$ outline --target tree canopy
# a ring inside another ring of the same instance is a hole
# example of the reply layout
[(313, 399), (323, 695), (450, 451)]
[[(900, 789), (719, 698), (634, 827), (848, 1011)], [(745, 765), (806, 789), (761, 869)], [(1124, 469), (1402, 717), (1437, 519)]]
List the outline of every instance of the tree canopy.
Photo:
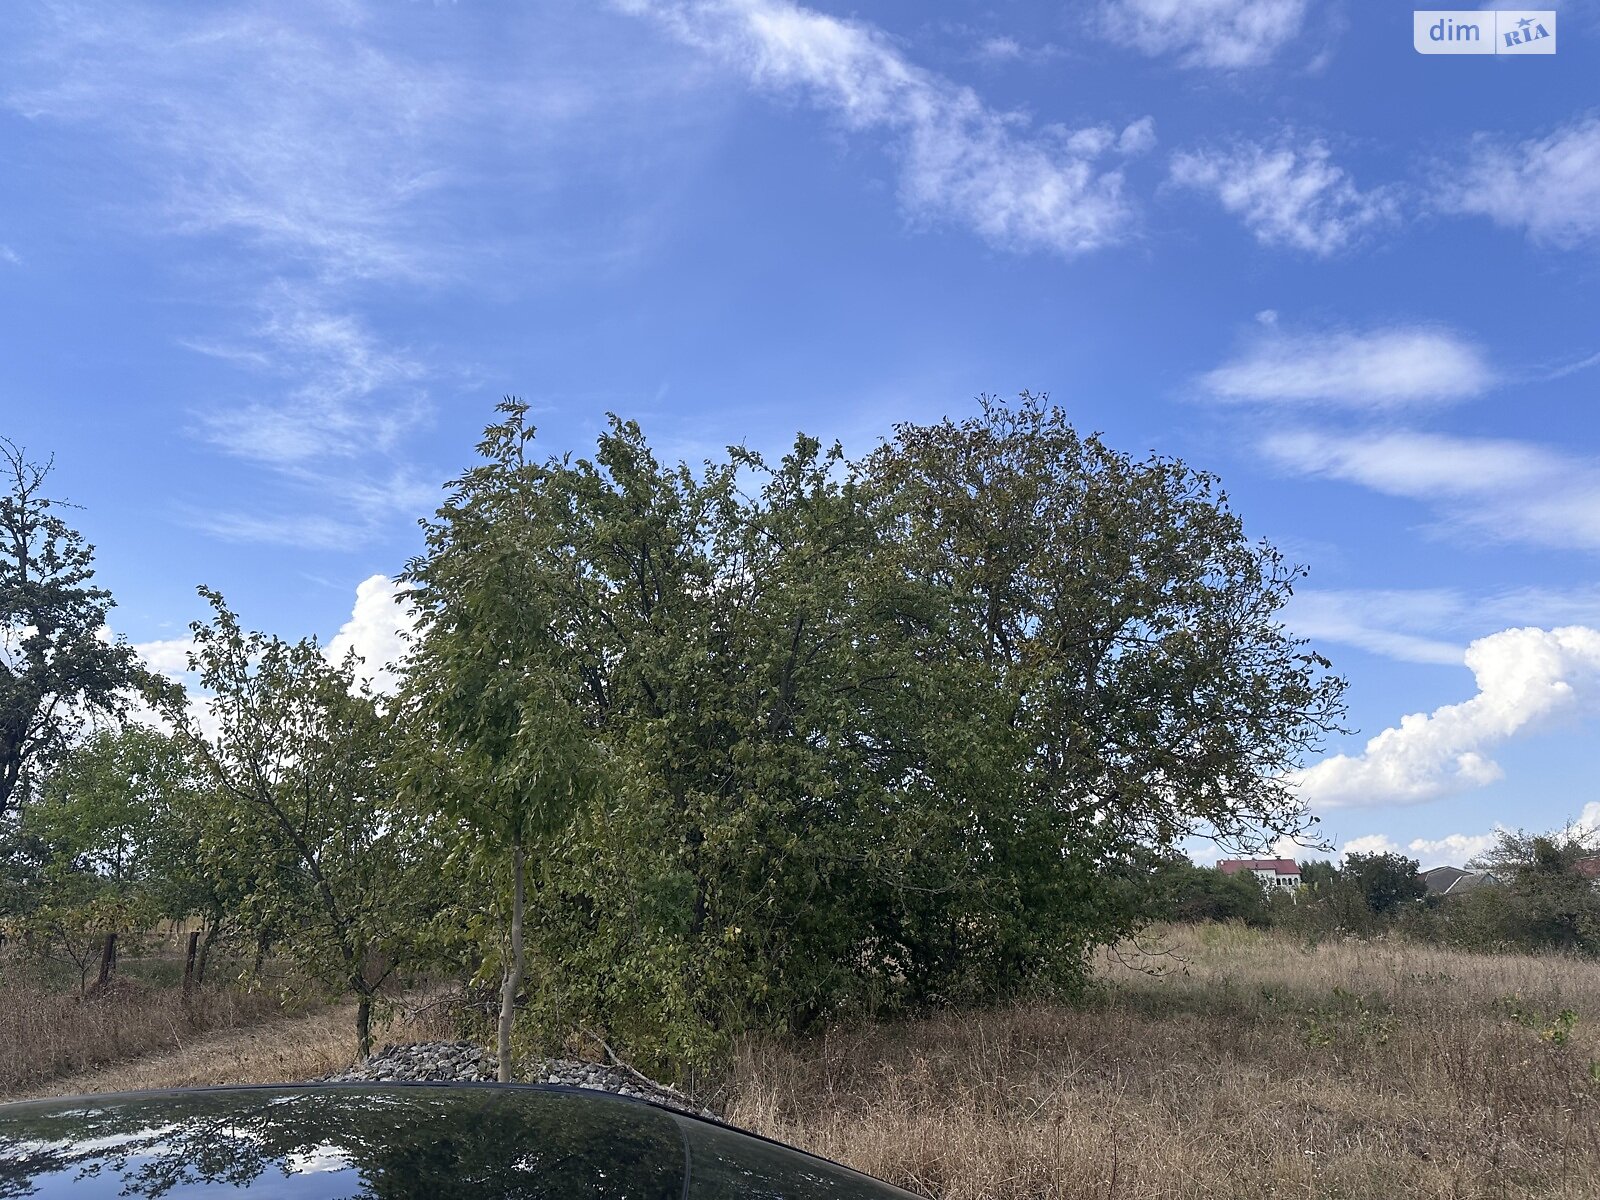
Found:
[(531, 1001), (552, 1026), (578, 1018), (682, 1057), (702, 1032), (749, 1024), (799, 1029), (846, 1011), (992, 998), (1081, 980), (1088, 950), (1133, 928), (1142, 913), (1105, 882), (1134, 854), (1204, 828), (1231, 836), (1300, 831), (1305, 818), (1284, 776), (1340, 719), (1343, 681), (1275, 619), (1301, 572), (1268, 546), (1250, 541), (1211, 477), (1165, 458), (1134, 460), (1074, 431), (1060, 410), (1028, 396), (1012, 406), (990, 401), (970, 421), (898, 426), (891, 440), (858, 461), (803, 435), (778, 462), (740, 447), (696, 470), (658, 461), (637, 425), (613, 418), (590, 458), (534, 456), (527, 406), (508, 401), (482, 447), (485, 458), (428, 527), (430, 551), (407, 571), (422, 615), (409, 688), (426, 738), (444, 729), (467, 805), (571, 775), (571, 759), (539, 760), (530, 746), (567, 746), (606, 764), (606, 779), (561, 822), (549, 822), (530, 937), (541, 961), (562, 964)]

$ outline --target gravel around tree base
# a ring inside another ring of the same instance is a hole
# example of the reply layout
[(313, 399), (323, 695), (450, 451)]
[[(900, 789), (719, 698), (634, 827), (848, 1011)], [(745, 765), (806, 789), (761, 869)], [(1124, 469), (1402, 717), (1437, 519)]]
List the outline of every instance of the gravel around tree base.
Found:
[[(315, 1080), (328, 1083), (387, 1082), (494, 1082), (497, 1076), (495, 1058), (483, 1048), (470, 1042), (430, 1042), (384, 1046), (366, 1061), (350, 1070)], [(694, 1104), (689, 1098), (666, 1087), (644, 1081), (627, 1071), (594, 1063), (556, 1059), (517, 1064), (516, 1082), (555, 1084), (606, 1091), (646, 1100), (693, 1115), (713, 1116), (709, 1111)]]

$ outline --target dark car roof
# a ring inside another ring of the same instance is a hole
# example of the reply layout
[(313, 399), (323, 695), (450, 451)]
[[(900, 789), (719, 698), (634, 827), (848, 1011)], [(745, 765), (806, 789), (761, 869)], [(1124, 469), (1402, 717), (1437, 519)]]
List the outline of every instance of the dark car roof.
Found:
[(872, 1200), (910, 1195), (834, 1163), (724, 1125), (600, 1091), (541, 1085), (359, 1084), (197, 1089), (80, 1097), (0, 1105), (0, 1200), (135, 1197), (162, 1200), (231, 1196), (244, 1200), (467, 1200), (527, 1200), (568, 1197), (602, 1200), (823, 1200)]

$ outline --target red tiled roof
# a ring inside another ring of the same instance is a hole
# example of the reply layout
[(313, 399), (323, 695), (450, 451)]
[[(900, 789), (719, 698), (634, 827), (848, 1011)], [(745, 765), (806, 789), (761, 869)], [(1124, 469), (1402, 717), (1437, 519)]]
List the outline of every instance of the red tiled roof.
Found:
[(1583, 878), (1593, 880), (1600, 880), (1600, 855), (1594, 855), (1577, 860), (1573, 865), (1575, 871)]
[(1252, 859), (1220, 860), (1217, 864), (1217, 870), (1229, 875), (1243, 871), (1272, 870), (1276, 875), (1299, 875), (1298, 865), (1294, 860), (1279, 858), (1274, 859)]

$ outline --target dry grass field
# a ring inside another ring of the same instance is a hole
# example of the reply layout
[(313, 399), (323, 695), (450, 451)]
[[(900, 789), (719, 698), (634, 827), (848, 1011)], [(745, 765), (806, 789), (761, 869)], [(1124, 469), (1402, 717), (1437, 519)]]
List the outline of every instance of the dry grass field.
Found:
[[(1102, 964), (1102, 987), (1085, 1007), (1036, 1006), (843, 1033), (803, 1046), (749, 1045), (740, 1053), (732, 1120), (943, 1200), (983, 1198), (1350, 1198), (1600, 1197), (1600, 965), (1556, 957), (1467, 955), (1407, 944), (1344, 942), (1308, 947), (1285, 936), (1226, 927), (1157, 931), (1183, 960), (1127, 954)], [(1162, 979), (1141, 973), (1164, 966)]]
[[(733, 1070), (729, 1119), (944, 1200), (1082, 1198), (1186, 1200), (1244, 1197), (1452, 1200), (1486, 1197), (1600, 1197), (1600, 965), (1553, 956), (1475, 956), (1399, 942), (1306, 944), (1281, 934), (1215, 926), (1155, 931), (1171, 955), (1126, 950), (1101, 962), (1099, 987), (1080, 1006), (1036, 1005), (834, 1033), (805, 1044), (749, 1043), (740, 1048)], [(0, 994), (0, 1044), (18, 1047), (39, 1039), (68, 1071), (1, 1089), (7, 1097), (314, 1077), (347, 1065), (353, 1048), (349, 1014), (344, 1008), (266, 1019), (237, 1011), (237, 1026), (193, 1034), (154, 1007), (115, 1034), (26, 1000)], [(87, 1036), (151, 1040), (149, 1052), (91, 1070), (72, 1056), (71, 1041)], [(379, 1042), (445, 1036), (445, 1029), (398, 1023), (378, 1031)]]

